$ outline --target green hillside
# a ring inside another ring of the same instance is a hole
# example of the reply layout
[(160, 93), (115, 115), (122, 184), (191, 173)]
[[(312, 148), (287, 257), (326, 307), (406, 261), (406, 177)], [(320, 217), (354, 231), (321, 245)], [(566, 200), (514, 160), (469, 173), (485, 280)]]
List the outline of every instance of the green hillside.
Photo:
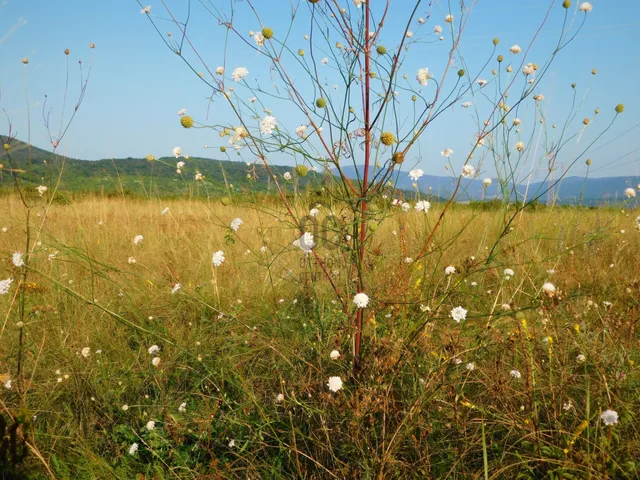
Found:
[[(16, 171), (19, 179), (28, 188), (44, 185), (51, 187), (61, 178), (59, 191), (76, 194), (93, 193), (108, 195), (136, 195), (170, 197), (190, 195), (197, 196), (219, 196), (227, 193), (226, 184), (232, 185), (235, 192), (250, 191), (254, 193), (276, 190), (263, 165), (248, 166), (243, 162), (202, 158), (180, 158), (166, 157), (151, 161), (141, 158), (108, 159), (89, 161), (63, 157), (14, 139), (8, 154), (0, 148), (0, 191), (5, 192), (13, 190), (12, 168)], [(294, 177), (293, 182), (285, 182), (291, 190), (295, 182), (303, 189), (323, 179), (312, 171), (307, 177), (297, 178), (293, 167), (271, 166), (276, 175), (290, 171)], [(194, 182), (196, 170), (206, 177), (203, 182)], [(181, 175), (176, 172), (177, 161), (185, 161)], [(248, 174), (252, 176), (251, 180), (247, 178)]]

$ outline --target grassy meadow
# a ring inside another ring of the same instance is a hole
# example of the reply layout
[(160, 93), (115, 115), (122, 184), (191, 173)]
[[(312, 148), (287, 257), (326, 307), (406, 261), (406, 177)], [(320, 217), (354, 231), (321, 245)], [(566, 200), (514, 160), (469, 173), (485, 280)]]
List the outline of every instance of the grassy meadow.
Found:
[[(0, 370), (10, 382), (1, 390), (0, 405), (5, 421), (19, 420), (27, 454), (14, 478), (156, 478), (640, 478), (640, 277), (640, 232), (636, 226), (637, 209), (540, 208), (521, 211), (452, 206), (424, 257), (413, 262), (443, 207), (435, 204), (428, 213), (406, 212), (381, 204), (374, 208), (366, 272), (371, 301), (365, 319), (363, 365), (353, 374), (353, 328), (333, 290), (352, 292), (355, 275), (347, 230), (315, 231), (316, 253), (324, 260), (331, 282), (323, 276), (318, 263), (291, 244), (299, 235), (276, 202), (170, 201), (92, 198), (64, 205), (47, 202), (46, 197), (30, 211), (28, 272), (11, 264), (12, 252), (25, 252), (27, 212), (16, 196), (2, 197), (0, 250), (4, 259), (0, 279), (15, 279), (8, 293), (1, 296)], [(320, 225), (333, 225), (326, 217), (346, 220), (340, 204), (323, 203), (316, 218)], [(469, 311), (459, 324), (449, 314), (458, 305)], [(605, 426), (603, 411), (615, 410), (619, 422)], [(212, 253), (222, 249), (225, 259), (219, 267), (212, 266)], [(345, 383), (334, 393), (326, 384), (336, 375)], [(294, 205), (300, 216), (316, 205), (301, 201)], [(243, 220), (237, 232), (228, 227), (235, 217)], [(541, 289), (549, 281), (556, 291)]]

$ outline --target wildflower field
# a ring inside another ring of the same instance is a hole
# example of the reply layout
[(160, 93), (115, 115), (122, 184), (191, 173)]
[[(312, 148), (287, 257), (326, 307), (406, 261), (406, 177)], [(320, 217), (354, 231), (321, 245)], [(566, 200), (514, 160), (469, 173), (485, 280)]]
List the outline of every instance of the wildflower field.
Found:
[[(394, 213), (380, 222), (372, 248), (369, 312), (366, 318), (364, 360), (356, 376), (353, 372), (353, 327), (309, 256), (303, 263), (299, 248), (290, 246), (296, 229), (286, 223), (286, 213), (262, 201), (263, 211), (247, 210), (240, 200), (224, 206), (220, 201), (154, 201), (94, 198), (65, 205), (49, 204), (33, 210), (29, 277), (19, 284), (20, 269), (10, 264), (17, 283), (2, 298), (2, 371), (13, 371), (20, 361), (20, 374), (2, 394), (2, 411), (23, 423), (27, 455), (22, 470), (30, 478), (474, 478), (489, 472), (491, 478), (637, 478), (640, 473), (639, 362), (640, 232), (634, 228), (638, 211), (615, 209), (543, 208), (519, 213), (504, 241), (494, 250), (507, 210), (480, 210), (458, 205), (445, 219), (437, 240), (424, 259), (408, 264), (431, 221), (423, 212)], [(24, 215), (17, 198), (3, 198), (1, 251), (16, 251), (24, 237)], [(331, 280), (340, 291), (355, 281), (348, 248), (328, 248), (320, 244), (315, 249), (331, 267)], [(341, 205), (323, 201), (309, 205), (300, 197), (296, 209), (318, 208), (317, 219), (339, 214)], [(223, 249), (225, 259), (215, 268), (211, 254)], [(462, 305), (466, 314), (457, 323), (451, 311)], [(229, 226), (236, 217), (243, 219), (236, 232)]]

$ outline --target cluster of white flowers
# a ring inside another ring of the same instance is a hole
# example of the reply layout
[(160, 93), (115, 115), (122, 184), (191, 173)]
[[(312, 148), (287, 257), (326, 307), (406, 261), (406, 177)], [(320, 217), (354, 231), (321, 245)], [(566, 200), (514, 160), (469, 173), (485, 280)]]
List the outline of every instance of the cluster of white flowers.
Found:
[(410, 178), (414, 181), (416, 181), (424, 175), (424, 171), (421, 169), (412, 169), (408, 174)]
[(441, 151), (441, 156), (443, 156), (448, 158), (455, 152), (451, 149), (447, 148)]
[(242, 224), (244, 223), (241, 218), (236, 218), (231, 222), (230, 227), (233, 231), (237, 232)]
[(417, 202), (416, 201), (415, 210), (419, 212), (423, 212), (427, 213), (431, 206), (430, 202), (429, 202), (425, 200), (421, 200)]
[(19, 252), (14, 252), (12, 258), (12, 262), (14, 266), (19, 268), (24, 266), (25, 264), (23, 257), (23, 253)]
[(429, 72), (428, 68), (420, 68), (417, 73), (417, 77), (416, 77), (419, 84), (423, 86), (427, 86), (429, 78)]
[(467, 164), (462, 167), (461, 171), (461, 175), (465, 178), (470, 178), (474, 176), (475, 174), (475, 167)]
[(461, 320), (465, 320), (468, 312), (467, 310), (460, 306), (453, 308), (450, 313), (451, 318), (453, 318), (456, 322), (460, 323)]
[(220, 250), (213, 253), (212, 258), (212, 263), (214, 267), (219, 267), (223, 263), (225, 259), (224, 252)]
[(4, 295), (8, 293), (13, 282), (13, 278), (7, 278), (7, 279), (0, 281), (0, 295)]
[(353, 302), (356, 304), (357, 308), (365, 308), (367, 307), (369, 303), (369, 299), (368, 295), (362, 292), (356, 294), (353, 299)]
[(277, 122), (275, 117), (271, 115), (267, 115), (260, 123), (260, 130), (263, 135), (271, 135), (276, 127)]
[(248, 75), (249, 72), (247, 68), (243, 67), (238, 67), (234, 69), (232, 73), (232, 77), (235, 82), (238, 82)]
[(292, 245), (301, 249), (306, 254), (310, 253), (316, 245), (313, 234), (309, 232), (304, 232), (304, 234), (293, 242)]
[(626, 189), (625, 189), (624, 193), (627, 198), (632, 198), (636, 197), (636, 190), (630, 187)]
[(343, 388), (343, 383), (342, 379), (338, 376), (331, 376), (333, 377), (329, 377), (327, 385), (332, 392), (336, 392)]

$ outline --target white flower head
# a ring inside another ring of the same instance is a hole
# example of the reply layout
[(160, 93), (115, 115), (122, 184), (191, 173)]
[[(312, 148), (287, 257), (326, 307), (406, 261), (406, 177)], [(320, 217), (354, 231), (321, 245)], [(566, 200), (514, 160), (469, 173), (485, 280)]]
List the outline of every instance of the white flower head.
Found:
[(429, 72), (428, 68), (420, 68), (417, 73), (416, 77), (419, 84), (423, 86), (427, 86), (429, 78)]
[(423, 212), (427, 213), (431, 206), (430, 202), (429, 202), (425, 200), (423, 200), (416, 202), (415, 209), (415, 210), (419, 212)]
[(155, 429), (155, 421), (151, 420), (146, 423), (145, 428), (149, 431), (151, 431)]
[[(172, 148), (174, 149), (172, 151), (175, 158), (180, 158), (178, 157), (182, 156), (182, 152), (181, 147), (177, 146), (179, 147)], [(180, 168), (179, 166), (178, 168)]]
[(340, 357), (340, 352), (337, 350), (332, 350), (330, 353), (330, 359), (333, 360), (338, 360)]
[(138, 443), (133, 443), (129, 448), (128, 453), (133, 456), (139, 450), (139, 446)]
[(470, 178), (474, 176), (475, 172), (475, 167), (467, 164), (462, 167), (461, 171), (461, 175), (465, 178)]
[(358, 8), (360, 8), (363, 3), (365, 3), (365, 0), (353, 0), (354, 5)]
[(218, 66), (215, 71), (216, 74), (219, 75), (223, 75), (225, 70), (226, 69), (222, 66)]
[(482, 182), (482, 183), (485, 188), (488, 188), (492, 183), (492, 179), (490, 178), (485, 178)]
[(331, 376), (333, 377), (329, 377), (327, 385), (332, 392), (338, 392), (343, 387), (343, 383), (342, 379), (338, 376)]
[(590, 2), (583, 2), (579, 7), (579, 11), (587, 13), (592, 11), (593, 7)]
[(36, 188), (40, 196), (44, 196), (43, 195), (48, 189), (48, 187), (41, 185)]
[(288, 181), (290, 181), (292, 178), (292, 176), (290, 172), (285, 172), (283, 175), (284, 179)]
[(445, 273), (446, 275), (450, 275), (456, 273), (456, 271), (455, 267), (450, 265), (445, 268)]
[(84, 358), (88, 358), (90, 355), (91, 350), (90, 347), (85, 347), (81, 350), (81, 354)]
[(261, 31), (259, 31), (253, 35), (253, 37), (255, 41), (257, 46), (260, 47), (264, 46), (265, 40), (265, 38)]
[(503, 270), (505, 271), (503, 272), (506, 277), (513, 277), (515, 274), (513, 270), (509, 268)]
[(545, 293), (549, 295), (553, 295), (556, 291), (556, 288), (553, 283), (549, 282), (545, 282), (542, 287), (542, 289)]
[(284, 394), (280, 393), (276, 395), (276, 402), (278, 403), (282, 403), (280, 402), (284, 401)]
[(472, 106), (472, 102), (468, 101), (466, 101), (461, 104), (461, 106), (464, 108), (468, 108)]
[(625, 196), (627, 196), (627, 198), (634, 198), (636, 195), (636, 191), (632, 188), (627, 188), (624, 192)]
[(160, 351), (160, 347), (159, 346), (155, 344), (148, 348), (148, 352), (150, 355), (154, 355), (158, 353)]
[(456, 322), (460, 323), (461, 320), (465, 320), (468, 311), (462, 307), (460, 306), (459, 306), (452, 309), (450, 315)]
[(231, 222), (230, 227), (231, 229), (236, 232), (238, 231), (240, 227), (243, 223), (242, 219), (238, 218), (236, 218)]
[(448, 158), (455, 152), (451, 149), (447, 148), (441, 151), (441, 156), (443, 156)]
[(610, 426), (618, 423), (618, 416), (617, 412), (613, 410), (608, 409), (602, 413), (600, 417), (605, 425)]
[(467, 363), (465, 367), (468, 371), (472, 371), (475, 370), (475, 366), (474, 363), (470, 362), (468, 363)]
[(578, 354), (576, 357), (576, 361), (579, 363), (584, 363), (586, 360), (586, 356), (583, 354)]
[(166, 215), (169, 211), (169, 207), (165, 207), (161, 212), (162, 217), (163, 216)]
[(4, 280), (0, 281), (0, 295), (4, 295), (8, 293), (13, 282), (13, 278), (9, 278)]
[(23, 257), (23, 253), (19, 252), (14, 252), (12, 257), (12, 261), (13, 265), (19, 268), (24, 266), (25, 264)]
[(141, 235), (136, 235), (133, 240), (134, 245), (138, 245), (139, 243), (143, 241), (144, 237)]
[(186, 412), (187, 403), (185, 402), (184, 402), (179, 405), (178, 410), (179, 412), (184, 413)]
[(181, 288), (181, 284), (180, 283), (176, 283), (172, 288), (171, 293), (174, 294), (178, 292)]
[(436, 35), (440, 35), (442, 32), (442, 27), (440, 25), (436, 25), (433, 30)]
[(267, 115), (260, 123), (260, 130), (263, 135), (271, 135), (276, 127), (277, 122), (275, 117), (271, 115)]
[(161, 358), (156, 356), (152, 360), (152, 365), (155, 367), (159, 367), (159, 366), (161, 362)]
[(309, 213), (310, 216), (313, 217), (317, 217), (317, 216), (319, 213), (319, 209), (317, 208), (312, 208)]
[(243, 67), (238, 67), (234, 69), (232, 73), (232, 77), (235, 82), (239, 82), (242, 79), (247, 76), (249, 72), (247, 68)]
[(486, 79), (478, 79), (477, 82), (480, 87), (482, 87), (489, 83), (488, 82)]
[(295, 132), (297, 136), (303, 139), (306, 138), (306, 129), (309, 127), (306, 125), (301, 125), (296, 128)]
[(177, 115), (182, 116), (184, 116), (186, 114), (186, 110), (187, 109), (184, 108), (180, 109), (177, 113)]
[(515, 370), (511, 370), (510, 375), (512, 378), (516, 379), (520, 379), (521, 377), (521, 372), (518, 372), (520, 371), (513, 369)]
[(360, 308), (366, 308), (369, 303), (369, 299), (368, 295), (362, 292), (358, 293), (354, 296), (353, 301), (359, 309)]
[(214, 267), (218, 267), (223, 263), (225, 259), (224, 253), (221, 249), (220, 251), (216, 251), (212, 256), (212, 263)]
[(143, 7), (141, 11), (139, 12), (142, 14), (150, 14), (152, 7), (150, 5), (146, 5), (148, 6)]
[(313, 234), (309, 232), (304, 232), (304, 234), (293, 242), (292, 245), (301, 249), (306, 253), (310, 253), (316, 245)]
[(520, 46), (516, 44), (515, 44), (510, 48), (510, 52), (514, 54), (518, 54), (521, 53), (522, 50)]
[(517, 151), (521, 152), (525, 149), (525, 145), (524, 142), (520, 141), (516, 143), (515, 147)]
[(409, 171), (409, 176), (414, 182), (416, 181), (424, 175), (424, 171), (421, 169), (411, 169), (413, 170)]
[(448, 23), (452, 23), (454, 20), (454, 16), (451, 14), (449, 14), (445, 16), (445, 22)]

